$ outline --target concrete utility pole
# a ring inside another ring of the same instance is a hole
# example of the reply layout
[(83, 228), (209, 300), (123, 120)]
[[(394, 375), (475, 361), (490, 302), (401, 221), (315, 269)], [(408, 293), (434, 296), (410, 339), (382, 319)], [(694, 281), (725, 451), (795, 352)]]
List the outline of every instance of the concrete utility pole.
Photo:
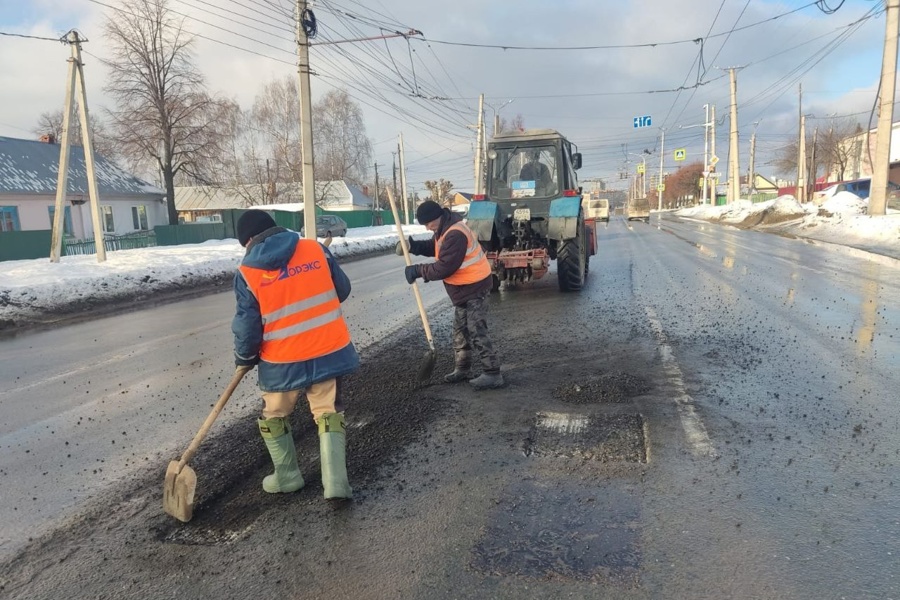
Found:
[[(716, 155), (716, 108), (714, 104), (710, 106), (710, 161), (718, 162), (718, 158)], [(710, 174), (712, 179), (710, 205), (712, 206), (716, 205), (717, 199), (717, 187), (718, 179), (716, 169), (716, 164), (710, 164)]]
[(900, 27), (900, 0), (886, 0), (886, 29), (880, 89), (881, 93), (875, 154), (869, 204), (869, 215), (882, 216), (886, 214), (887, 194), (890, 165), (890, 150), (893, 124), (893, 107), (895, 95), (898, 43), (898, 35)]
[(806, 197), (810, 202), (814, 194), (817, 175), (816, 151), (817, 149), (818, 125), (814, 129), (813, 143), (809, 165), (809, 169), (807, 171), (807, 186)]
[(475, 194), (483, 194), (484, 190), (483, 175), (482, 176), (483, 163), (484, 129), (484, 94), (480, 94), (479, 99), (479, 108), (477, 126), (477, 137), (475, 163)]
[(407, 188), (406, 171), (405, 167), (404, 150), (402, 131), (399, 135), (399, 145), (400, 173), (401, 189), (403, 197), (404, 216), (405, 224), (409, 226), (409, 196)]
[(660, 157), (659, 178), (659, 182), (657, 186), (658, 194), (658, 211), (662, 211), (662, 206), (664, 186), (663, 169), (665, 151), (664, 147), (665, 139), (665, 129), (661, 127), (661, 144)]
[(397, 168), (396, 159), (397, 153), (392, 151), (392, 170), (393, 184), (392, 191), (396, 199), (398, 197), (397, 174)]
[(800, 133), (799, 144), (798, 167), (797, 200), (801, 204), (806, 202), (806, 180), (807, 176), (806, 171), (806, 152), (805, 131), (806, 115), (800, 115)]
[(750, 145), (749, 170), (748, 171), (748, 189), (751, 195), (755, 189), (755, 160), (756, 138), (756, 132), (754, 131), (751, 136)]
[(729, 68), (731, 87), (731, 112), (730, 116), (731, 124), (729, 157), (730, 168), (729, 181), (730, 179), (729, 203), (737, 202), (740, 198), (740, 189), (739, 146), (737, 112), (737, 91), (736, 68)]
[(81, 53), (81, 40), (77, 31), (73, 30), (66, 35), (66, 41), (70, 46), (72, 55), (69, 59), (68, 84), (66, 92), (56, 197), (53, 227), (51, 235), (51, 262), (58, 263), (62, 252), (62, 244), (64, 233), (65, 207), (70, 151), (69, 131), (73, 114), (73, 96), (77, 90), (88, 188), (96, 253), (98, 262), (106, 261), (105, 244), (100, 216), (99, 196), (95, 173), (95, 163)]
[(706, 204), (708, 197), (708, 180), (710, 172), (709, 157), (709, 130), (710, 126), (709, 115), (710, 104), (704, 104), (705, 113), (704, 128), (704, 162), (702, 188), (702, 204)]
[(309, 55), (309, 41), (305, 21), (311, 13), (307, 13), (307, 0), (297, 0), (297, 16), (296, 37), (301, 108), (300, 115), (304, 216), (305, 237), (309, 239), (316, 239), (315, 190), (312, 124)]

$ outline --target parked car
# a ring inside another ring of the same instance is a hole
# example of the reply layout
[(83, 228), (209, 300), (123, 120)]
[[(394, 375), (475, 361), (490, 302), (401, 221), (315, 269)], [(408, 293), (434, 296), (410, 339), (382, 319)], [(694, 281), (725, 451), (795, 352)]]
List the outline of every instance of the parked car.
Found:
[[(866, 199), (870, 196), (871, 182), (870, 178), (838, 182), (818, 192), (813, 195), (813, 202), (819, 206), (839, 192), (846, 191), (852, 193), (862, 199)], [(889, 181), (888, 184), (888, 207), (900, 209), (900, 185)]]
[[(339, 217), (332, 215), (321, 215), (316, 218), (316, 238), (337, 237), (341, 237), (346, 236), (348, 227), (346, 222)], [(305, 227), (301, 229), (301, 236), (305, 236)]]

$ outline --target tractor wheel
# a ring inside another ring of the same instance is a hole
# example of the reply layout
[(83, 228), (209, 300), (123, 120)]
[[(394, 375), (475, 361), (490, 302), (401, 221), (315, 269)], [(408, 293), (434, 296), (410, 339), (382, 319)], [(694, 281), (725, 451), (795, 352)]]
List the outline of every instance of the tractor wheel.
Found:
[(564, 292), (582, 290), (587, 271), (587, 259), (585, 249), (585, 229), (582, 216), (580, 215), (576, 238), (564, 242), (557, 251), (557, 266), (559, 289)]

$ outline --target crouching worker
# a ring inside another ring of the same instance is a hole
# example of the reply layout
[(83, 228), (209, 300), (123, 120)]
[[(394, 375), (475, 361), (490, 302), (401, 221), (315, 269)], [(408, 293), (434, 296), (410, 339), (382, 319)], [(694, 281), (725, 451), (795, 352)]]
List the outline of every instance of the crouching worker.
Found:
[[(492, 288), (491, 268), (476, 236), (464, 223), (461, 216), (441, 207), (435, 201), (425, 201), (416, 210), (417, 221), (435, 234), (432, 239), (421, 241), (409, 239), (409, 249), (412, 254), (436, 257), (436, 262), (407, 266), (405, 273), (407, 281), (411, 284), (419, 277), (426, 281), (443, 280), (448, 295), (455, 308), (453, 331), (453, 343), (455, 359), (455, 370), (443, 378), (448, 383), (456, 383), (468, 380), (475, 389), (500, 388), (505, 382), (500, 370), (500, 363), (488, 334), (487, 319), (488, 297)], [(482, 368), (482, 374), (472, 379), (473, 352), (477, 352)], [(398, 243), (396, 253), (402, 256), (402, 246)]]
[(346, 470), (344, 420), (340, 377), (358, 369), (359, 360), (339, 305), (350, 295), (351, 284), (328, 249), (317, 241), (300, 238), (296, 232), (278, 226), (266, 211), (250, 210), (241, 216), (236, 226), (239, 243), (247, 249), (234, 280), (237, 307), (232, 326), (235, 344), (235, 361), (238, 366), (258, 366), (258, 378), (264, 404), (258, 427), (274, 464), (274, 473), (263, 478), (263, 489), (268, 493), (292, 492), (304, 486), (288, 418), (301, 395), (305, 395), (317, 426), (320, 444), (321, 470), (325, 499), (350, 499), (352, 494)]

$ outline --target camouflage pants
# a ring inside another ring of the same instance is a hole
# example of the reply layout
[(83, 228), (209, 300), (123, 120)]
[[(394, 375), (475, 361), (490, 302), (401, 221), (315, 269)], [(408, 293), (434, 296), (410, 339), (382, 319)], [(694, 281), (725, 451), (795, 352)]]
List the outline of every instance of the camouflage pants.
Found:
[(488, 334), (487, 319), (488, 302), (487, 297), (483, 297), (470, 300), (463, 305), (455, 307), (455, 316), (453, 328), (453, 346), (455, 354), (456, 367), (462, 370), (468, 370), (472, 365), (473, 352), (477, 352), (481, 360), (482, 370), (486, 373), (500, 373), (500, 363)]

